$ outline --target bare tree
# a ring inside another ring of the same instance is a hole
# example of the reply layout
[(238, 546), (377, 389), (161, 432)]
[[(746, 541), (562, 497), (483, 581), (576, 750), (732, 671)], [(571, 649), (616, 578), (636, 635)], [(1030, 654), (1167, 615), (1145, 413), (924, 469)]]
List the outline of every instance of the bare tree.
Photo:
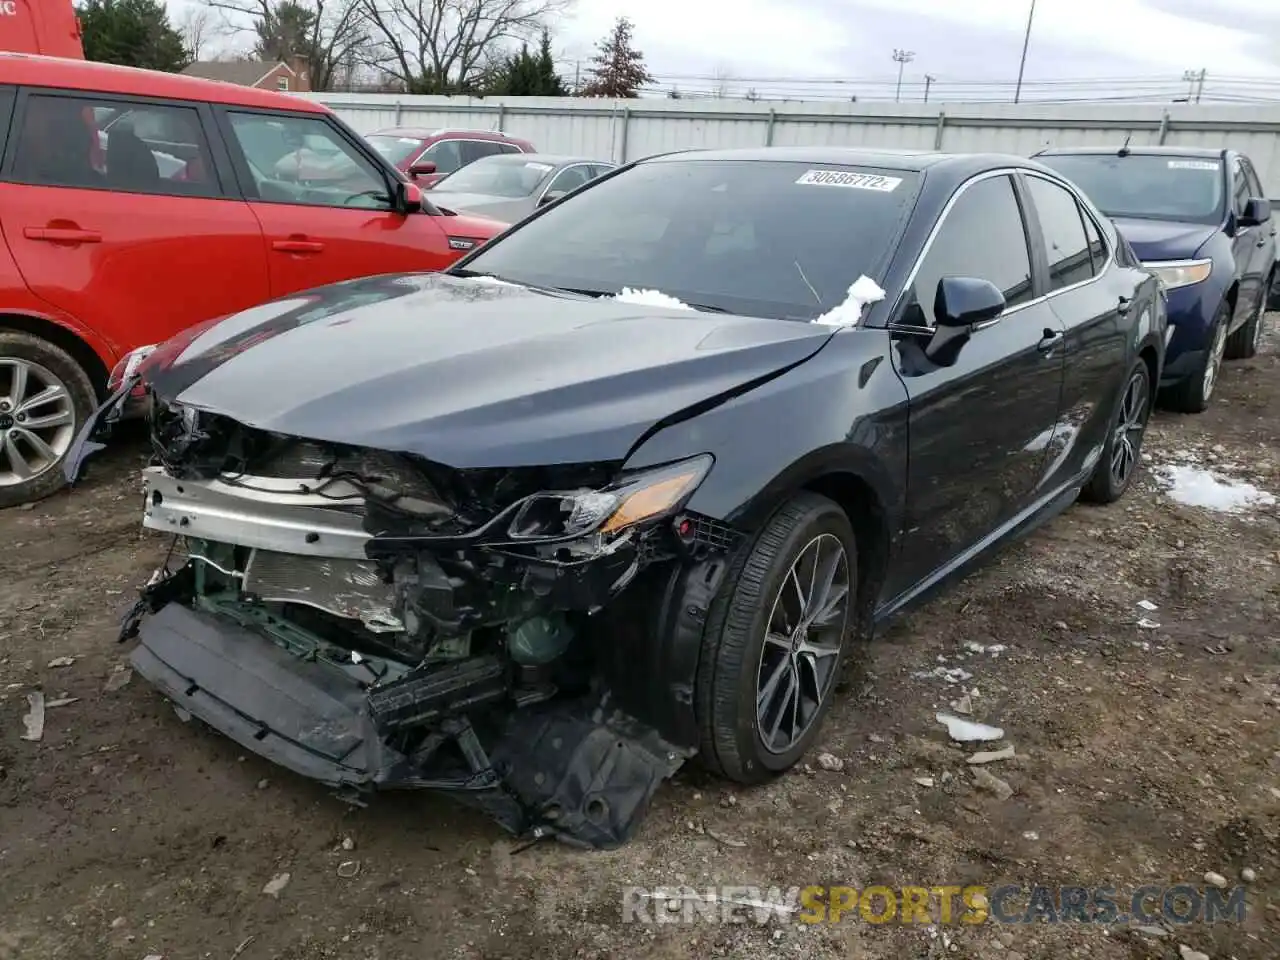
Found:
[(714, 84), (712, 92), (712, 96), (718, 99), (723, 99), (729, 97), (729, 88), (730, 84), (734, 78), (730, 68), (724, 64), (716, 67), (713, 73)]
[(206, 59), (209, 44), (219, 33), (213, 10), (201, 7), (189, 7), (179, 20), (178, 27), (189, 54), (194, 62)]
[(558, 14), (567, 13), (575, 0), (358, 0), (374, 44), (373, 63), (402, 82), (410, 93), (451, 93), (480, 89), (488, 75), (504, 61), (510, 47), (519, 41), (533, 42)]
[(311, 89), (319, 91), (329, 90), (341, 65), (361, 56), (370, 40), (362, 9), (362, 0), (205, 0), (209, 7), (222, 11), (235, 21), (250, 25), (258, 37), (258, 47), (270, 50), (274, 58), (286, 60), (299, 59), (305, 64)]

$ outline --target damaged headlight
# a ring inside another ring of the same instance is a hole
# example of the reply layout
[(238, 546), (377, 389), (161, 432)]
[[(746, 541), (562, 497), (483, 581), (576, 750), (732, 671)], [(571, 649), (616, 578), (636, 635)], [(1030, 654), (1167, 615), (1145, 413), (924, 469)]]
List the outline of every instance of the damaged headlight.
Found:
[(514, 539), (570, 538), (591, 533), (615, 534), (639, 523), (666, 515), (678, 509), (689, 497), (708, 473), (714, 458), (705, 454), (658, 468), (635, 474), (605, 489), (539, 493), (529, 497), (511, 522), (508, 533)]

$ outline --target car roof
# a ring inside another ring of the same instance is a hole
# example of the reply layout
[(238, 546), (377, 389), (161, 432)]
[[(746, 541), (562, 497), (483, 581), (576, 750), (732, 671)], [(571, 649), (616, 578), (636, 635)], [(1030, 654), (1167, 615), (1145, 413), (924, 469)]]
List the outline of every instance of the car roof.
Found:
[[(1130, 146), (1126, 151), (1127, 155), (1169, 156), (1187, 158), (1220, 159), (1229, 151), (1225, 148), (1211, 148), (1156, 145), (1158, 146)], [(1087, 146), (1050, 148), (1040, 151), (1036, 156), (1091, 155), (1102, 155), (1121, 156), (1122, 144), (1113, 146)]]
[(503, 154), (494, 154), (489, 157), (479, 158), (476, 162), (493, 158), (507, 158), (527, 162), (535, 162), (559, 166), (581, 163), (617, 166), (613, 161), (601, 160), (583, 156), (540, 153), (507, 153)]
[(425, 139), (448, 137), (460, 137), (517, 142), (525, 142), (520, 139), (504, 133), (484, 130), (440, 128), (402, 127), (390, 127), (371, 131), (368, 135), (376, 135), (399, 136), (408, 138)]
[(0, 51), (0, 74), (6, 82), (20, 85), (56, 88), (66, 90), (154, 97), (299, 112), (330, 113), (328, 108), (316, 102), (278, 92), (182, 75), (88, 61)]
[(881, 149), (854, 147), (760, 147), (714, 150), (689, 150), (657, 155), (640, 162), (667, 162), (691, 159), (717, 161), (767, 161), (874, 167), (909, 172), (932, 170), (958, 177), (966, 177), (993, 168), (1019, 167), (1033, 169), (1045, 169), (1029, 158), (995, 153), (982, 154), (950, 153), (923, 150)]

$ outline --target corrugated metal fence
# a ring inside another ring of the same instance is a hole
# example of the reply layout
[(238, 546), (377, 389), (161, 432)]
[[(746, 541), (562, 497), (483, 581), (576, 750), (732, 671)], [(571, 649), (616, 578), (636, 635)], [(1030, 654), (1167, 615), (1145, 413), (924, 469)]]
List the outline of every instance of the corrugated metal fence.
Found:
[(648, 99), (619, 101), (548, 98), (487, 99), (327, 93), (308, 95), (331, 106), (361, 134), (392, 125), (500, 130), (529, 140), (546, 152), (582, 154), (621, 162), (675, 149), (772, 145), (840, 145), (999, 152), (1028, 155), (1047, 145), (1121, 144), (1128, 134), (1133, 146), (1161, 144), (1212, 147), (1230, 146), (1250, 155), (1271, 197), (1280, 199), (1280, 106), (1072, 104), (873, 104), (826, 102), (759, 103), (742, 100), (685, 101)]

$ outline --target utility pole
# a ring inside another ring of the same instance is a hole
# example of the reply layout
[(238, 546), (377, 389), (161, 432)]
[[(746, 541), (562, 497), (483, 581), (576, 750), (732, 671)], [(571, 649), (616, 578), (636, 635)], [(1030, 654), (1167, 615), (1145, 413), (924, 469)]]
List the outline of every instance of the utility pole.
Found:
[(1015, 104), (1019, 102), (1025, 67), (1036, 2), (1036, 0), (1031, 0), (1025, 31), (1016, 87), (1013, 101)]
[(892, 59), (898, 63), (898, 72), (897, 83), (895, 93), (895, 103), (900, 101), (904, 66), (915, 58), (915, 52), (902, 49), (895, 49), (892, 55)]
[(936, 78), (926, 73), (924, 77), (925, 84), (923, 98), (923, 102), (928, 102), (930, 87), (932, 83)]
[(575, 63), (575, 67), (573, 87), (573, 93), (575, 96), (579, 94), (580, 88), (580, 73), (581, 61), (576, 59)]
[(1190, 84), (1188, 99), (1192, 102), (1196, 103), (1200, 103), (1206, 76), (1207, 70), (1203, 68), (1198, 71), (1192, 70), (1184, 71), (1183, 80)]

